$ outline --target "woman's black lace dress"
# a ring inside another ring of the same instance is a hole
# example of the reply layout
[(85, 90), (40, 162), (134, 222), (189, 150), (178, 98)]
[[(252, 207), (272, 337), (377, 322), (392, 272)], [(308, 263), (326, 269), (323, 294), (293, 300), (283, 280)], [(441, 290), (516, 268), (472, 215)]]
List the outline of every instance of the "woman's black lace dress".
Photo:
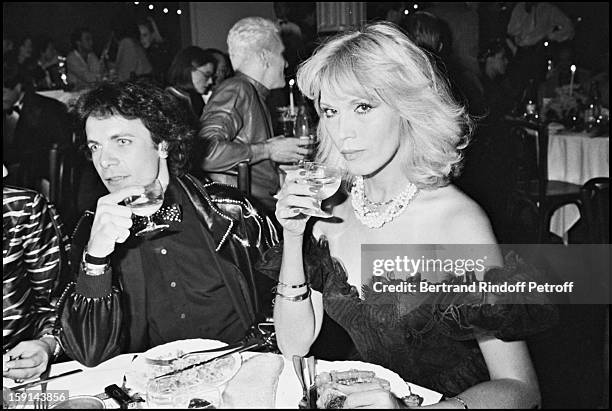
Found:
[[(530, 304), (503, 304), (508, 302), (503, 295), (474, 295), (469, 297), (473, 304), (454, 304), (445, 297), (433, 295), (426, 296), (406, 293), (393, 295), (373, 292), (364, 287), (362, 300), (355, 287), (347, 284), (347, 277), (341, 264), (330, 256), (328, 245), (325, 239), (317, 241), (313, 236), (308, 236), (304, 245), (304, 268), (312, 289), (322, 292), (325, 312), (345, 329), (351, 337), (362, 361), (378, 364), (397, 373), (405, 380), (440, 392), (447, 396), (453, 396), (480, 382), (489, 380), (488, 370), (476, 340), (476, 335), (490, 335), (505, 341), (522, 340), (528, 336), (553, 326), (557, 321), (557, 310), (554, 305)], [(501, 269), (490, 269), (485, 275), (485, 281), (500, 282), (537, 281), (539, 274), (513, 253), (505, 257), (505, 267)], [(282, 244), (267, 252), (259, 269), (268, 275), (277, 278), (282, 256)], [(488, 304), (494, 297), (496, 305)], [(462, 295), (463, 303), (467, 296)]]

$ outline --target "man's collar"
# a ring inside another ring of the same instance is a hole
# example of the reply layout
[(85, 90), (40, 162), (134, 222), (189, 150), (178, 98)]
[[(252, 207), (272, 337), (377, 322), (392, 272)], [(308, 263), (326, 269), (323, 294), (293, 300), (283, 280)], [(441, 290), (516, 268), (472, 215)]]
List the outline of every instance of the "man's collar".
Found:
[(166, 190), (164, 194), (164, 204), (171, 204), (176, 203), (181, 204), (181, 195), (179, 186), (177, 182), (176, 177), (170, 176), (169, 182)]
[(242, 72), (238, 71), (236, 71), (235, 76), (240, 77), (242, 77), (248, 81), (252, 84), (253, 84), (257, 91), (260, 96), (265, 99), (268, 95), (270, 92), (270, 90), (264, 86), (264, 85), (253, 78)]

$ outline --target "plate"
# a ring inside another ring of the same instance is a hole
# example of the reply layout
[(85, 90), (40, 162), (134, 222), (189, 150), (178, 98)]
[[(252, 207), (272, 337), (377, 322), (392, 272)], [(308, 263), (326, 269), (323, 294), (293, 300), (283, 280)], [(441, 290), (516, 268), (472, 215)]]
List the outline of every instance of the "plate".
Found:
[(333, 362), (318, 360), (316, 365), (317, 373), (336, 371), (347, 371), (353, 369), (368, 371), (373, 371), (378, 378), (382, 378), (389, 381), (392, 393), (399, 398), (409, 395), (411, 393), (420, 395), (423, 399), (422, 406), (438, 403), (442, 399), (442, 394), (415, 384), (405, 382), (398, 374), (381, 366), (374, 364), (358, 361), (335, 361)]
[[(150, 379), (187, 366), (196, 363), (221, 355), (223, 352), (216, 352), (196, 354), (177, 361), (168, 366), (154, 366), (146, 363), (146, 358), (155, 359), (172, 359), (183, 353), (216, 348), (228, 345), (218, 340), (198, 339), (189, 339), (176, 341), (155, 347), (139, 355), (132, 363), (126, 373), (127, 387), (144, 394), (146, 390), (146, 384)], [(240, 353), (235, 353), (203, 366), (210, 372), (206, 374), (211, 378), (207, 382), (212, 385), (221, 386), (231, 379), (238, 371), (243, 363)]]

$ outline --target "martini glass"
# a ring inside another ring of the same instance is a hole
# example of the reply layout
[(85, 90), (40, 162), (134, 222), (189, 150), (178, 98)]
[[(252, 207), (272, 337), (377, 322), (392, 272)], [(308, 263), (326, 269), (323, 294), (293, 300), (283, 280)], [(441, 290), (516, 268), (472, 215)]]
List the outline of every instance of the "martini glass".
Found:
[(315, 189), (312, 196), (317, 200), (319, 206), (319, 210), (302, 209), (301, 214), (324, 218), (330, 218), (332, 215), (323, 211), (321, 208), (322, 201), (330, 197), (339, 189), (341, 182), (341, 173), (339, 169), (316, 162), (305, 162), (299, 166), (298, 171), (305, 171), (305, 175), (299, 175), (296, 181), (300, 184), (306, 184)]

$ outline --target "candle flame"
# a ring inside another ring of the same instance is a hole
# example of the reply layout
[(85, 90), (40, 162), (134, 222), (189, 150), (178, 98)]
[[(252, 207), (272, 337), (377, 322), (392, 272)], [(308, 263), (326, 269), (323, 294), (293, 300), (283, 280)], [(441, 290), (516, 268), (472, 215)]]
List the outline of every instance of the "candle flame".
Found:
[(571, 72), (575, 72), (576, 70), (576, 65), (573, 65), (573, 63), (570, 67)]
[(290, 79), (289, 82), (289, 86), (292, 87), (294, 86), (295, 82), (295, 80), (294, 79)]

